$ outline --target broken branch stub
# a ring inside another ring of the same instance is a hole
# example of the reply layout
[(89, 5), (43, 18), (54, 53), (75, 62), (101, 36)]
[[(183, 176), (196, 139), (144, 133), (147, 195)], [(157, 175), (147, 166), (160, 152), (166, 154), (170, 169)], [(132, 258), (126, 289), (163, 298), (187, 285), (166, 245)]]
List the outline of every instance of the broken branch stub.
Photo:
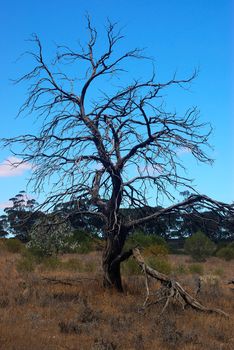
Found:
[[(165, 294), (166, 303), (163, 308), (162, 312), (164, 312), (170, 301), (173, 298), (180, 301), (184, 308), (185, 306), (189, 306), (198, 311), (209, 313), (215, 313), (229, 318), (229, 315), (223, 311), (219, 309), (214, 308), (209, 308), (203, 305), (199, 302), (186, 291), (178, 282), (171, 279), (168, 276), (157, 271), (146, 264), (138, 248), (134, 248), (133, 251), (133, 256), (138, 264), (142, 269), (146, 276), (148, 275), (153, 278), (161, 282), (164, 288), (169, 292)], [(143, 305), (145, 308), (149, 295), (149, 291), (147, 288), (147, 294), (146, 299)], [(156, 300), (157, 303), (160, 300)]]

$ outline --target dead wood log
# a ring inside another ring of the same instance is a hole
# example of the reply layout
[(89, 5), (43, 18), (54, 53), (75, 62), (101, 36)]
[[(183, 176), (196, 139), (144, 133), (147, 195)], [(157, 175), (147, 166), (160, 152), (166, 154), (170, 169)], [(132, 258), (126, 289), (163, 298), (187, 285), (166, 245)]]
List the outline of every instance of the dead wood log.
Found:
[(162, 313), (163, 313), (169, 303), (173, 298), (177, 300), (181, 303), (183, 308), (189, 306), (198, 311), (209, 313), (215, 313), (227, 317), (229, 317), (227, 313), (219, 309), (208, 308), (200, 303), (187, 292), (178, 282), (173, 280), (166, 275), (159, 272), (147, 265), (144, 260), (138, 248), (134, 248), (133, 251), (133, 256), (141, 268), (144, 273), (146, 277), (146, 298), (144, 302), (143, 307), (148, 306), (147, 303), (149, 296), (149, 289), (147, 275), (161, 282), (163, 288), (161, 291), (161, 297), (154, 303), (156, 303), (164, 299), (166, 302), (163, 308)]

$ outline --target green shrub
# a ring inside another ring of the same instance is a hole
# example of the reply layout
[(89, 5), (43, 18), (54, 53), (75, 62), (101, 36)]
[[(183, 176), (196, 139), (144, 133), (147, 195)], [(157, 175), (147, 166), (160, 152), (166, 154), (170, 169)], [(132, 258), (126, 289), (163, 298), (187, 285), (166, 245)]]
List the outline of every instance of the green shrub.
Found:
[(180, 238), (178, 239), (173, 239), (169, 240), (167, 244), (168, 244), (169, 252), (172, 254), (181, 255), (185, 254), (184, 249), (184, 245), (185, 239)]
[(32, 261), (34, 265), (35, 266), (41, 264), (43, 264), (43, 259), (44, 261), (47, 257), (46, 255), (45, 257), (41, 251), (36, 249), (37, 248), (25, 248), (23, 252), (22, 253), (22, 257), (26, 260)]
[(61, 265), (61, 263), (58, 257), (56, 256), (49, 256), (51, 257), (46, 257), (41, 261), (42, 267), (46, 270), (54, 270), (60, 267)]
[(168, 249), (169, 252), (169, 247), (165, 239), (162, 237), (155, 235), (150, 235), (154, 238), (152, 238), (153, 240), (153, 244), (163, 246)]
[(205, 234), (200, 231), (198, 231), (190, 237), (186, 239), (184, 248), (185, 248), (186, 253), (190, 255), (194, 260), (199, 261), (205, 261), (205, 258), (209, 257), (215, 250), (215, 245)]
[(100, 243), (100, 239), (96, 237), (94, 237), (83, 229), (76, 229), (73, 233), (67, 240), (67, 252), (72, 253), (86, 254), (94, 250), (96, 250)]
[(70, 258), (69, 260), (62, 262), (61, 263), (61, 268), (64, 269), (70, 270), (73, 271), (82, 271), (83, 269), (83, 265), (81, 261), (79, 259), (75, 258)]
[(141, 270), (141, 269), (134, 259), (132, 258), (127, 259), (129, 260), (124, 261), (121, 265), (121, 269), (123, 273), (123, 274), (128, 275), (138, 275), (142, 273)]
[(226, 241), (221, 241), (217, 242), (216, 248), (218, 252), (219, 249), (220, 251), (220, 249), (228, 246), (228, 242)]
[(44, 252), (38, 248), (36, 247), (27, 247), (23, 253), (22, 255), (25, 256), (29, 256), (29, 255), (34, 259), (36, 263), (41, 263), (42, 261), (45, 257)]
[(151, 256), (151, 255), (155, 256), (159, 256), (163, 257), (167, 256), (169, 252), (167, 247), (165, 245), (153, 244), (146, 248), (145, 248), (144, 252), (144, 256)]
[(16, 267), (17, 271), (23, 273), (33, 272), (35, 268), (35, 263), (34, 259), (33, 259), (29, 256), (27, 257), (23, 257), (17, 262)]
[(30, 248), (24, 250), (22, 254), (22, 258), (18, 261), (17, 266), (17, 270), (20, 272), (29, 272), (33, 271), (39, 264), (41, 270), (54, 270), (60, 267), (62, 263), (61, 262), (57, 256), (45, 256), (41, 255), (41, 251), (36, 249)]
[(7, 250), (12, 253), (21, 253), (24, 249), (25, 248), (22, 242), (17, 239), (13, 238), (8, 238), (10, 239), (6, 239), (4, 243), (6, 247)]
[(96, 268), (96, 267), (95, 263), (91, 261), (86, 261), (88, 262), (84, 263), (79, 259), (75, 258), (72, 258), (68, 260), (60, 263), (59, 267), (62, 269), (71, 270), (69, 271), (86, 272), (94, 272)]
[(217, 257), (224, 259), (227, 261), (231, 261), (230, 260), (234, 259), (234, 243), (230, 243), (228, 246), (224, 247), (219, 250), (218, 251), (216, 254)]
[(65, 221), (61, 216), (53, 214), (49, 214), (36, 221), (36, 223), (34, 224), (30, 233), (30, 240), (27, 245), (28, 247), (33, 249), (38, 252), (39, 255), (50, 256), (56, 254), (65, 252), (67, 248), (68, 244), (68, 239), (72, 234), (71, 228), (68, 222)]
[(167, 275), (171, 273), (172, 269), (170, 262), (167, 260), (159, 257), (151, 256), (147, 258), (146, 261), (149, 266), (161, 273), (167, 274)]
[(187, 274), (188, 272), (188, 270), (186, 266), (182, 264), (180, 264), (175, 268), (175, 272), (179, 274)]
[(214, 275), (219, 276), (223, 276), (224, 274), (224, 269), (222, 268), (218, 268), (214, 269), (215, 270), (211, 273)]
[(189, 271), (193, 274), (197, 274), (202, 275), (204, 271), (204, 269), (202, 265), (200, 264), (191, 264), (189, 267)]
[(76, 253), (81, 254), (86, 254), (92, 251), (93, 250), (93, 246), (92, 242), (86, 241), (88, 242), (83, 242), (79, 244), (81, 245), (77, 246), (77, 248), (75, 250)]
[(127, 250), (132, 248), (136, 246), (141, 246), (139, 247), (146, 248), (155, 245), (165, 246), (167, 249), (167, 244), (165, 240), (162, 237), (151, 234), (149, 235), (145, 234), (144, 232), (139, 230), (140, 231), (136, 231), (130, 235), (127, 239), (125, 243), (125, 249)]
[(37, 265), (40, 264), (43, 258), (35, 254), (34, 256), (34, 254), (35, 252), (30, 249), (26, 248), (25, 248), (22, 253), (22, 256), (20, 260), (18, 260), (16, 267), (18, 272), (30, 272), (34, 271)]

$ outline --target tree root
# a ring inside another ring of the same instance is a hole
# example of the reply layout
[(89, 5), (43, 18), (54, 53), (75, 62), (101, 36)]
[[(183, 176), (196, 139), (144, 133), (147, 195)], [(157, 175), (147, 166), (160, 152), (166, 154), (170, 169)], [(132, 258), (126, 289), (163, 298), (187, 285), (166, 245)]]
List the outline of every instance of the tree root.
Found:
[[(194, 298), (176, 281), (174, 281), (167, 276), (155, 270), (146, 264), (138, 248), (134, 248), (133, 251), (133, 256), (142, 269), (145, 275), (146, 293), (146, 298), (143, 304), (143, 308), (148, 307), (151, 305), (163, 300), (167, 300), (166, 301), (163, 308), (161, 314), (163, 313), (169, 304), (172, 299), (175, 299), (181, 303), (183, 310), (187, 305), (198, 311), (202, 312), (211, 313), (215, 313), (221, 315), (225, 317), (229, 317), (229, 315), (223, 311), (219, 309), (208, 308), (201, 304)], [(148, 300), (150, 295), (148, 281), (148, 276), (152, 277), (161, 282), (163, 286), (157, 294), (158, 298), (155, 302), (146, 304)]]

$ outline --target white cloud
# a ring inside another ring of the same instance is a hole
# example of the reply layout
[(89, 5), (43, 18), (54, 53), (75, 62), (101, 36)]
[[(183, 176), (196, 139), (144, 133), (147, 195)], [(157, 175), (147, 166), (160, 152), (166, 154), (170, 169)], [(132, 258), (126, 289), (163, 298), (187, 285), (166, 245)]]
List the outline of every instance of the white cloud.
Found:
[(0, 202), (0, 209), (4, 209), (10, 207), (14, 206), (12, 205), (14, 204), (10, 201), (6, 201), (4, 202)]
[(147, 175), (145, 174), (152, 176), (156, 176), (163, 173), (164, 169), (162, 165), (158, 164), (157, 163), (154, 167), (150, 164), (151, 165), (148, 165), (140, 167), (140, 171), (141, 171), (143, 175)]
[(180, 156), (186, 154), (191, 153), (191, 149), (190, 149), (186, 147), (182, 147), (178, 148), (176, 152), (178, 156)]
[(32, 165), (28, 162), (21, 163), (22, 161), (22, 159), (15, 157), (11, 156), (13, 157), (9, 157), (1, 163), (0, 164), (0, 177), (7, 177), (20, 176), (26, 171), (32, 169)]

